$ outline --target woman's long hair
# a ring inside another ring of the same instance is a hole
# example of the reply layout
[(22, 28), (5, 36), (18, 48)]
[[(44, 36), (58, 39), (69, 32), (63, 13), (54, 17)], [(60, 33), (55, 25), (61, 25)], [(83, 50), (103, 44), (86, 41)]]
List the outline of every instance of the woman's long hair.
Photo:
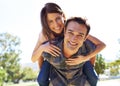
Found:
[[(44, 7), (42, 8), (41, 13), (41, 17), (40, 15), (41, 20), (42, 30), (44, 37), (45, 37), (49, 40), (47, 41), (51, 41), (52, 39), (50, 35), (52, 33), (56, 38), (57, 34), (56, 34), (52, 31), (51, 30), (49, 27), (48, 23), (47, 22), (47, 14), (50, 13), (58, 13), (62, 15), (63, 13), (62, 9), (56, 4), (54, 3), (46, 3)], [(60, 34), (63, 35), (63, 32)]]

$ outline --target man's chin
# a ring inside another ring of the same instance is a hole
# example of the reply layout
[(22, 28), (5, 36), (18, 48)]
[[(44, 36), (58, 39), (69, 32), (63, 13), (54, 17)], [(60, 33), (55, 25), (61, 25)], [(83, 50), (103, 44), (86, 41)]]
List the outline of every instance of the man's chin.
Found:
[(69, 49), (72, 50), (72, 51), (77, 49), (77, 47), (75, 46), (69, 46)]

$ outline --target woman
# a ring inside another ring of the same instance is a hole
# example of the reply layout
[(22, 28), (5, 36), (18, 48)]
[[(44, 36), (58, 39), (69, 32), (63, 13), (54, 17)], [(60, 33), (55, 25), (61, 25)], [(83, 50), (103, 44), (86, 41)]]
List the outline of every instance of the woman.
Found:
[[(65, 16), (62, 10), (57, 4), (53, 3), (48, 3), (42, 8), (41, 13), (41, 18), (42, 32), (41, 32), (37, 43), (32, 55), (32, 61), (34, 62), (38, 60), (39, 66), (41, 69), (41, 70), (38, 77), (38, 82), (40, 86), (49, 86), (49, 70), (51, 65), (41, 57), (41, 55), (43, 51), (47, 52), (56, 57), (57, 56), (60, 54), (60, 49), (52, 44), (51, 41), (51, 40), (56, 38), (57, 37), (63, 36), (63, 31), (65, 20)], [(92, 85), (90, 86), (96, 86), (97, 81), (98, 79), (94, 71), (92, 64), (88, 60), (94, 56), (105, 47), (105, 44), (96, 38), (90, 35), (88, 38), (88, 41), (90, 42), (86, 42), (85, 45), (87, 45), (88, 48), (93, 48), (91, 47), (96, 46), (96, 48), (94, 52), (90, 53), (90, 55), (84, 57), (88, 58), (85, 60), (84, 61), (88, 61), (85, 65), (83, 69), (84, 72), (87, 77), (88, 82)], [(77, 64), (80, 63), (84, 62), (80, 60), (78, 60), (78, 59), (83, 56), (79, 56), (79, 58), (73, 60), (69, 62), (70, 61), (65, 61), (69, 63), (66, 64), (73, 65)], [(44, 43), (47, 41), (49, 41), (49, 43)]]

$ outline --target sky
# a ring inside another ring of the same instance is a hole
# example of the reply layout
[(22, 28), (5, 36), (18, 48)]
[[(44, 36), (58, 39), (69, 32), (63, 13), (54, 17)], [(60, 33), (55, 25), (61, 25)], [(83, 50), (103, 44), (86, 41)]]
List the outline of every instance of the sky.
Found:
[(74, 16), (78, 16), (87, 18), (88, 19), (88, 23), (91, 25), (91, 29), (90, 34), (98, 38), (106, 44), (106, 48), (99, 53), (102, 54), (106, 61), (112, 61), (116, 59), (120, 49), (120, 44), (118, 41), (119, 38), (120, 40), (120, 23), (119, 25), (120, 18), (120, 14), (119, 10), (120, 6), (119, 4), (119, 0), (69, 0), (69, 3), (68, 0), (0, 0), (0, 33), (8, 32), (9, 33), (15, 36), (17, 36), (21, 39), (21, 43), (20, 48), (22, 50), (22, 54), (20, 55), (21, 61), (21, 63), (27, 63), (32, 62), (31, 60), (31, 56), (36, 43), (38, 38), (38, 36), (41, 30), (40, 16), (40, 12), (42, 8), (46, 2), (54, 2), (58, 4), (63, 10), (67, 18)]

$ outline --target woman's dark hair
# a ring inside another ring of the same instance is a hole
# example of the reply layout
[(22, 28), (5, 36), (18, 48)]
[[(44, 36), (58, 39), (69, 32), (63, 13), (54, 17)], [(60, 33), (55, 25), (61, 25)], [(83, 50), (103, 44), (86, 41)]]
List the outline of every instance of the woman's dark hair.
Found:
[(44, 7), (42, 9), (40, 15), (41, 13), (40, 19), (41, 17), (41, 22), (43, 34), (47, 39), (48, 37), (48, 41), (52, 41), (50, 40), (52, 39), (50, 35), (52, 32), (54, 35), (54, 31), (53, 33), (49, 27), (48, 23), (47, 22), (47, 14), (50, 13), (60, 13), (62, 16), (63, 12), (62, 10), (57, 4), (53, 3), (46, 3)]

